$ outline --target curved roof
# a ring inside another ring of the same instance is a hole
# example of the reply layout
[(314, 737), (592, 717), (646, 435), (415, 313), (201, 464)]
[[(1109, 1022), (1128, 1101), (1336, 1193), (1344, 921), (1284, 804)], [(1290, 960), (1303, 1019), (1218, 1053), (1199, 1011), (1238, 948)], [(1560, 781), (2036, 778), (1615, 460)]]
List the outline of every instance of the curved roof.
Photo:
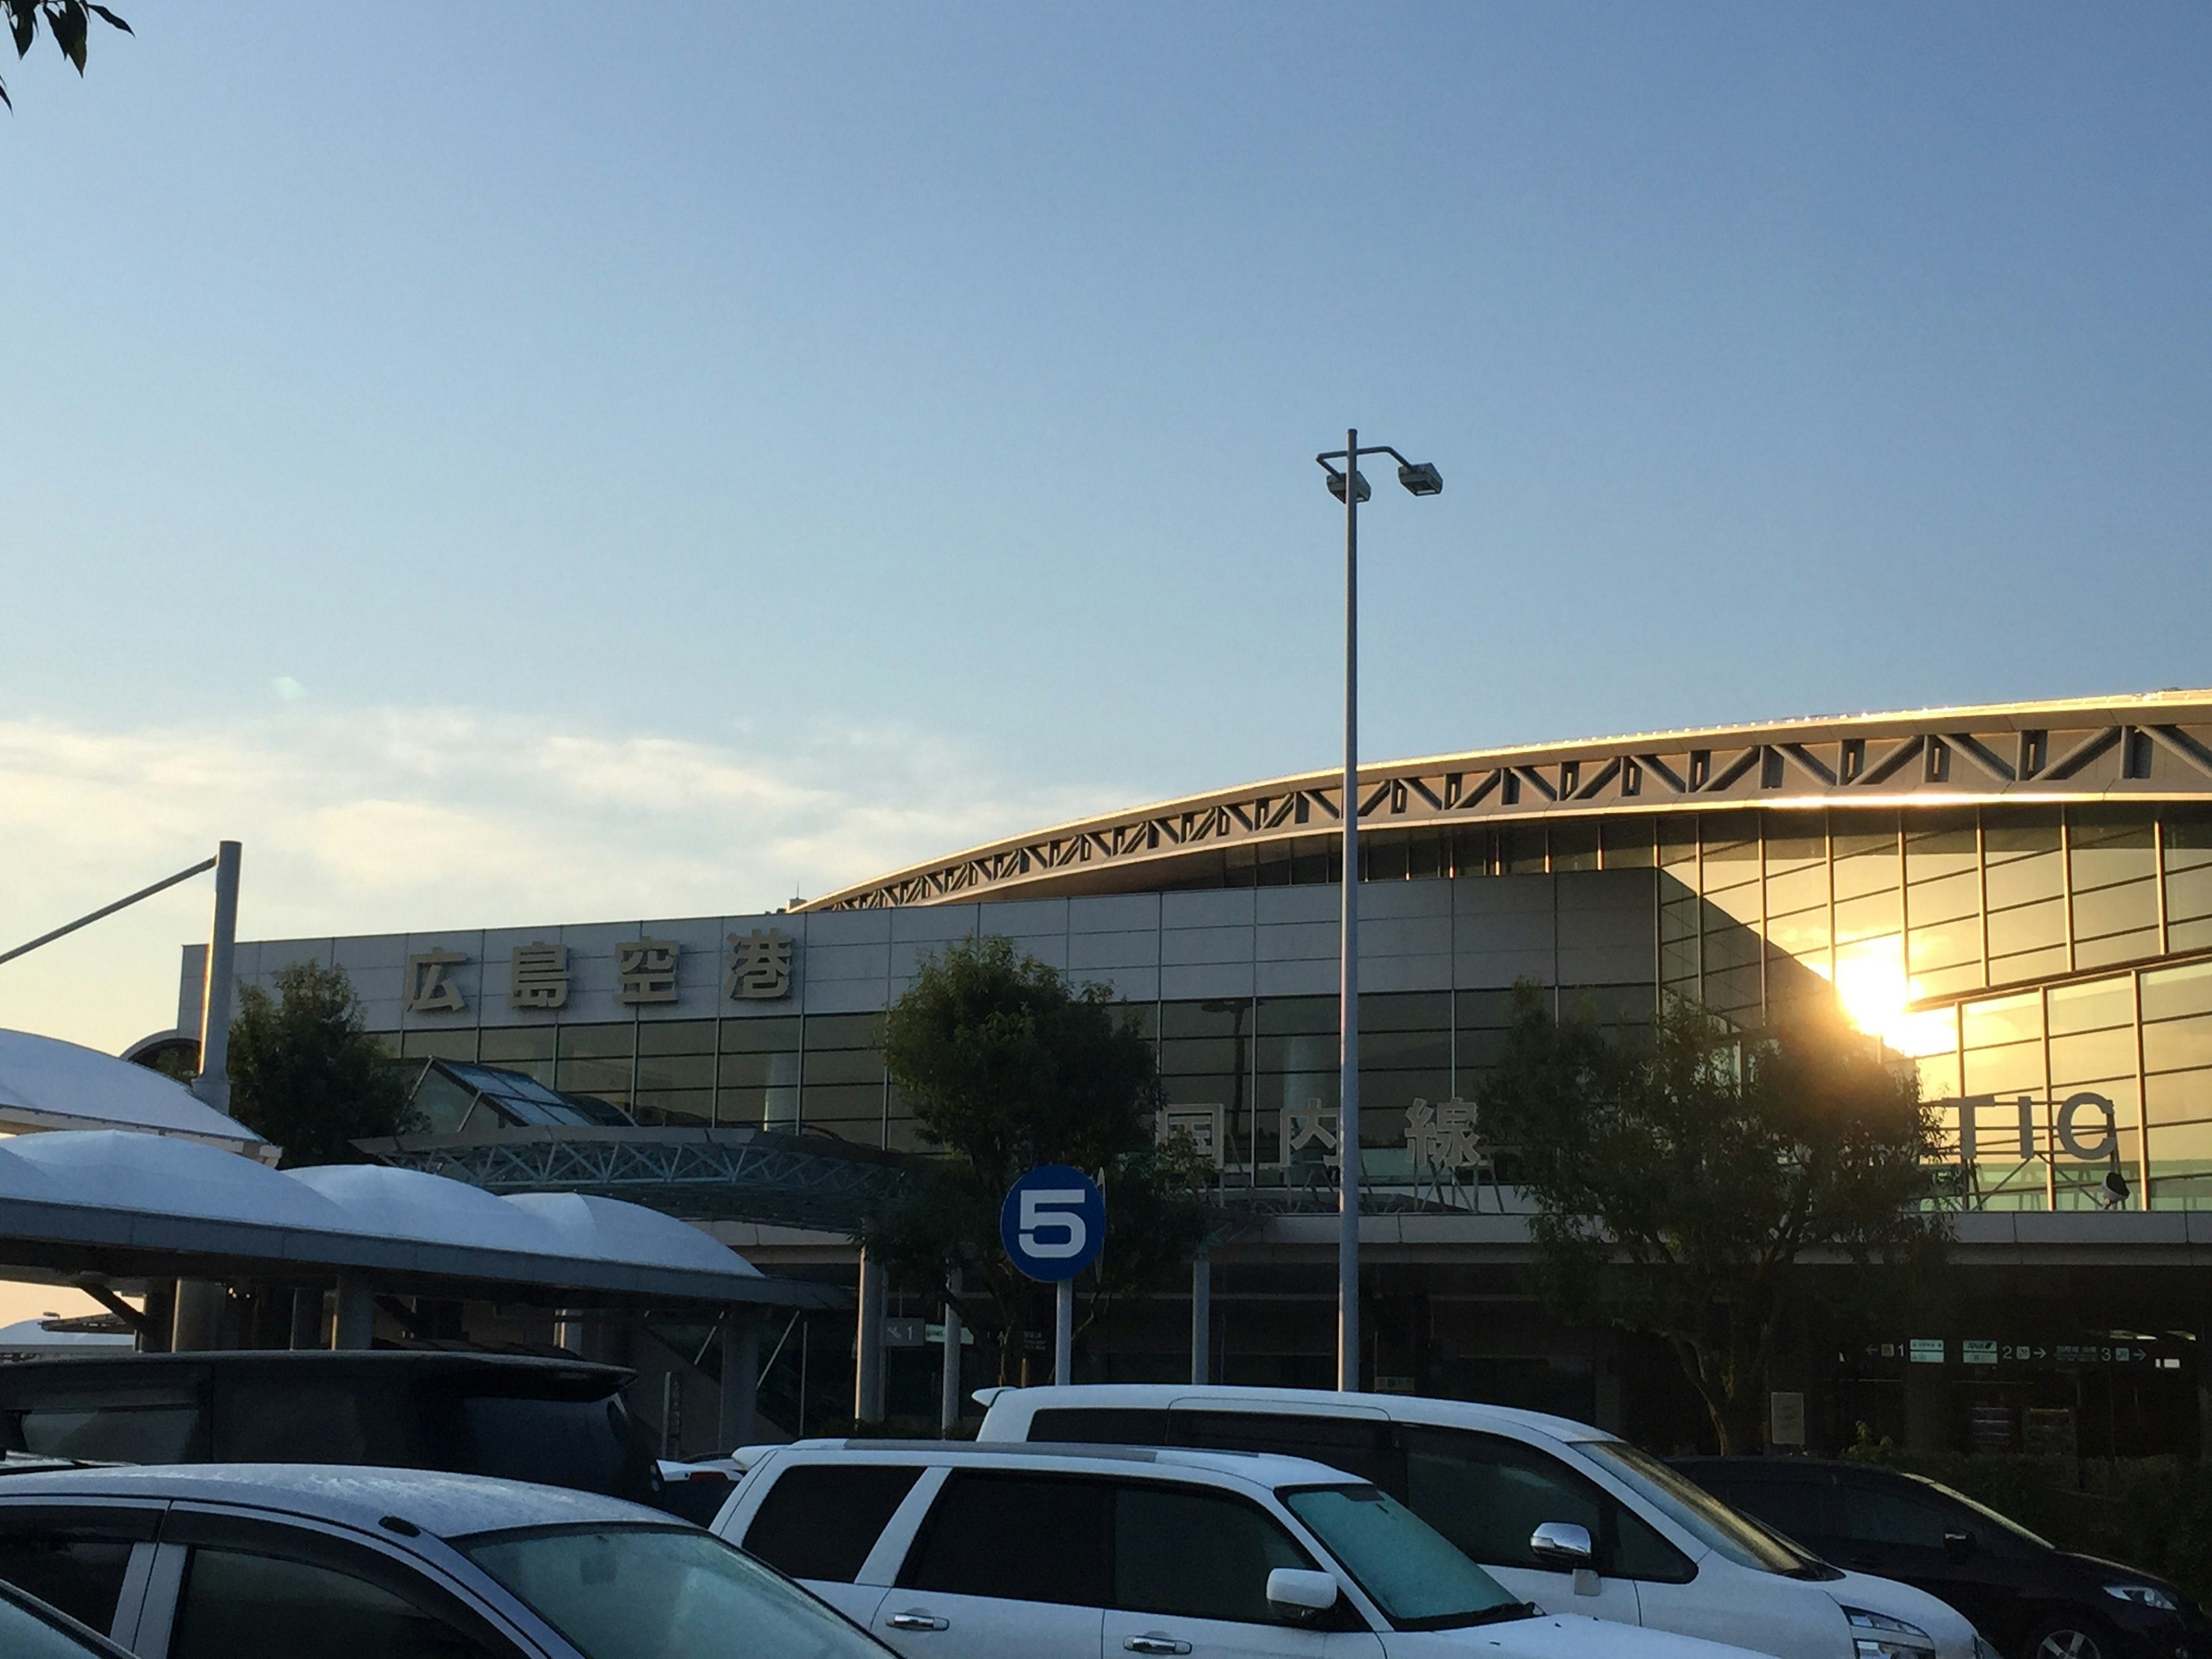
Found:
[[(2178, 690), (2111, 698), (1986, 705), (1674, 731), (1437, 756), (1363, 766), (1358, 816), (1363, 830), (1441, 829), (1567, 817), (1832, 805), (2212, 798), (2212, 690)], [(1005, 839), (858, 884), (796, 908), (805, 910), (877, 908), (997, 898), (1154, 890), (1194, 878), (1226, 851), (1341, 831), (1341, 772), (1304, 774), (1146, 805)]]
[(808, 1301), (811, 1288), (775, 1282), (706, 1233), (664, 1214), (609, 1198), (576, 1194), (495, 1195), (448, 1177), (378, 1164), (280, 1170), (198, 1142), (105, 1129), (21, 1136), (0, 1143), (0, 1237), (14, 1246), (41, 1240), (492, 1280), (590, 1286), (723, 1301)]
[(189, 1138), (254, 1155), (275, 1150), (243, 1124), (204, 1103), (185, 1086), (150, 1069), (91, 1048), (30, 1032), (0, 1029), (0, 1129), (28, 1130), (118, 1127)]

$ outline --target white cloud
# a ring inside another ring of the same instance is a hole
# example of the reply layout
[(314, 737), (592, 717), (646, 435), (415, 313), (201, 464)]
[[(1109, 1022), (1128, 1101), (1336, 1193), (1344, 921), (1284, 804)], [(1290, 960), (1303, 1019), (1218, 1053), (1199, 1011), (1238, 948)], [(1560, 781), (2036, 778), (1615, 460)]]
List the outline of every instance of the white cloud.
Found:
[[(102, 731), (44, 720), (0, 721), (0, 948), (21, 941), (204, 856), (222, 837), (244, 842), (240, 934), (265, 938), (707, 914), (768, 908), (990, 837), (1115, 805), (1124, 794), (1019, 790), (958, 746), (892, 726), (809, 732), (777, 748), (752, 731), (720, 744), (645, 733), (580, 731), (510, 714), (451, 708), (337, 709), (298, 701), (266, 720)], [(0, 1022), (114, 1049), (173, 1021), (179, 944), (205, 936), (210, 894), (194, 881), (0, 969)]]

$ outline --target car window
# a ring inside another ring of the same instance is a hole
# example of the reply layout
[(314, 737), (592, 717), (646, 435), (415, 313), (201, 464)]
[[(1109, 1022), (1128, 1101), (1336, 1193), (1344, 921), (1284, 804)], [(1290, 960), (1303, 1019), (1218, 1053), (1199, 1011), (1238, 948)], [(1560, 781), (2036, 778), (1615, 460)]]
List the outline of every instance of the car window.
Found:
[(192, 1550), (175, 1616), (169, 1659), (485, 1659), (489, 1650), (468, 1636), (380, 1586), (329, 1567), (256, 1553), (202, 1547)]
[(1401, 1504), (1370, 1485), (1285, 1490), (1279, 1493), (1285, 1504), (1316, 1534), (1396, 1627), (1408, 1630), (1440, 1629), (1528, 1616), (1534, 1611)]
[(1096, 1607), (1107, 1606), (1111, 1591), (1112, 1488), (1104, 1482), (1006, 1472), (956, 1469), (941, 1488), (898, 1574), (899, 1587), (952, 1594)]
[(1316, 1564), (1276, 1520), (1254, 1503), (1230, 1494), (1148, 1481), (1121, 1484), (1115, 1494), (1113, 1533), (1115, 1606), (1128, 1611), (1255, 1623), (1273, 1623), (1266, 1595), (1267, 1576), (1275, 1568), (1313, 1569)]
[(0, 1578), (100, 1632), (112, 1634), (117, 1607), (134, 1546), (127, 1540), (20, 1534), (0, 1537)]
[(1851, 1540), (1869, 1542), (1938, 1550), (1943, 1548), (1943, 1534), (1948, 1525), (1955, 1525), (1937, 1505), (1901, 1494), (1855, 1484), (1846, 1486), (1842, 1493)]
[(3, 1597), (0, 1597), (0, 1652), (11, 1659), (85, 1659), (101, 1651), (76, 1635), (66, 1632)]
[(1406, 1460), (1405, 1504), (1472, 1559), (1485, 1565), (1546, 1570), (1530, 1547), (1531, 1534), (1546, 1522), (1583, 1526), (1593, 1542), (1594, 1566), (1605, 1576), (1668, 1583), (1688, 1582), (1695, 1566), (1647, 1523), (1593, 1482), (1547, 1453), (1510, 1438), (1470, 1431), (1406, 1425), (1401, 1431)]
[[(832, 1608), (713, 1534), (690, 1527), (616, 1524), (547, 1528), (469, 1537), (454, 1541), (472, 1560), (561, 1632), (586, 1659), (888, 1659), (888, 1652)], [(351, 1659), (336, 1650), (331, 1659)]]
[(196, 1392), (189, 1390), (137, 1389), (54, 1401), (9, 1412), (9, 1442), (14, 1448), (38, 1455), (105, 1462), (166, 1463), (206, 1461), (206, 1417)]
[(1220, 1411), (1176, 1408), (1169, 1415), (1169, 1443), (1179, 1446), (1273, 1453), (1304, 1457), (1367, 1480), (1396, 1494), (1404, 1488), (1404, 1464), (1389, 1420), (1254, 1411)]
[(1133, 1445), (1164, 1445), (1170, 1443), (1168, 1413), (1164, 1409), (1057, 1407), (1040, 1410), (1034, 1413), (1025, 1439), (1039, 1443), (1107, 1443)]
[(850, 1583), (858, 1573), (883, 1529), (921, 1474), (921, 1468), (890, 1465), (801, 1464), (787, 1468), (773, 1484), (744, 1534), (742, 1547), (793, 1577)]
[(1735, 1480), (1700, 1481), (1725, 1503), (1800, 1543), (1811, 1545), (1843, 1537), (1832, 1485), (1824, 1475), (1805, 1480), (1755, 1478)]

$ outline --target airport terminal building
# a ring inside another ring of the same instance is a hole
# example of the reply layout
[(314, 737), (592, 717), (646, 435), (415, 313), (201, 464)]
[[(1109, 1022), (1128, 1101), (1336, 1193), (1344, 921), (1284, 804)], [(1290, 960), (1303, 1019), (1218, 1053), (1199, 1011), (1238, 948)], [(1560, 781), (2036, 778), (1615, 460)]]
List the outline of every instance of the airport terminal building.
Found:
[[(1753, 725), (1459, 754), (1368, 767), (1361, 778), (1362, 1137), (1370, 1384), (1543, 1406), (1676, 1442), (1698, 1431), (1669, 1361), (1611, 1333), (1561, 1327), (1526, 1291), (1526, 1218), (1468, 1109), (1520, 978), (1612, 1022), (1646, 1020), (1666, 999), (1687, 999), (1750, 1028), (1804, 999), (1832, 997), (1918, 1072), (1942, 1109), (1962, 1194), (1954, 1305), (1849, 1340), (1811, 1318), (1775, 1382), (1806, 1401), (1806, 1439), (1831, 1446), (1856, 1423), (1962, 1445), (2068, 1445), (2091, 1455), (2198, 1449), (2200, 1348), (2212, 1310), (2212, 692)], [(720, 1125), (896, 1155), (920, 1144), (872, 1045), (872, 1024), (928, 952), (970, 933), (1000, 934), (1074, 977), (1108, 984), (1156, 1041), (1172, 1126), (1212, 1153), (1222, 1207), (1243, 1218), (1213, 1252), (1214, 1372), (1232, 1381), (1319, 1382), (1332, 1374), (1340, 780), (1316, 773), (1056, 826), (908, 868), (775, 914), (240, 944), (237, 972), (249, 984), (301, 957), (344, 967), (392, 1054), (441, 1079), (490, 1067), (626, 1113), (575, 1133), (659, 1145)], [(1101, 1327), (1079, 1362), (1099, 1377), (1173, 1377), (1188, 1364), (1188, 1304), (1168, 1298)], [(850, 1276), (854, 1250), (834, 1228), (772, 1224), (706, 1209), (697, 1216), (763, 1268)], [(459, 1088), (435, 1127), (447, 1142), (559, 1139), (561, 1129)], [(796, 1398), (834, 1416), (826, 1325)], [(179, 1028), (196, 1029), (201, 953), (187, 951)], [(934, 1309), (915, 1298), (892, 1326), (919, 1339)], [(912, 1387), (927, 1399), (935, 1357), (915, 1354)], [(2130, 1194), (2114, 1210), (2099, 1194), (2116, 1169)]]

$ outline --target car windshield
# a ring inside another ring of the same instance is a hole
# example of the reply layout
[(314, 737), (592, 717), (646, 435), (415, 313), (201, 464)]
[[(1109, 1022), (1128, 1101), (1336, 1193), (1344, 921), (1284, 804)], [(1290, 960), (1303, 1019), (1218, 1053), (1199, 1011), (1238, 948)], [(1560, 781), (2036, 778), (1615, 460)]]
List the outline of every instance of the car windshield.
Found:
[(1919, 1483), (1985, 1520), (2005, 1534), (2045, 1549), (2056, 1548), (2049, 1540), (2029, 1530), (2016, 1522), (1964, 1493), (1928, 1478), (1901, 1471), (1907, 1479)]
[(695, 1528), (616, 1524), (478, 1534), (454, 1540), (456, 1547), (563, 1636), (586, 1659), (676, 1659), (692, 1655), (752, 1659), (886, 1659), (887, 1650), (827, 1605), (713, 1534)]
[(1371, 1485), (1353, 1485), (1285, 1490), (1279, 1494), (1398, 1630), (1432, 1630), (1534, 1615), (1535, 1608), (1516, 1600), (1490, 1575), (1407, 1509)]
[(1620, 1440), (1576, 1442), (1576, 1449), (1600, 1464), (1680, 1528), (1729, 1560), (1755, 1570), (1799, 1578), (1824, 1578), (1838, 1576), (1817, 1558), (1720, 1501), (1658, 1459)]

